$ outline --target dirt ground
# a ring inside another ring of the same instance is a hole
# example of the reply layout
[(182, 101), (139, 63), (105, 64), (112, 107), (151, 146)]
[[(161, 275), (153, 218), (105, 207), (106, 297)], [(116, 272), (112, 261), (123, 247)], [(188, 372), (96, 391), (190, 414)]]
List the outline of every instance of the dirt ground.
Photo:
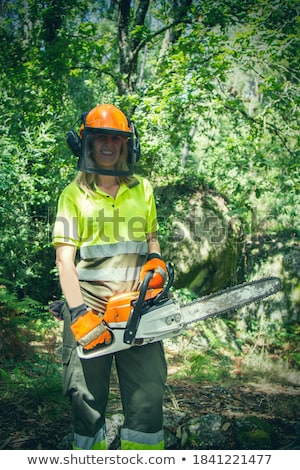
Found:
[[(187, 383), (175, 380), (170, 386), (172, 397), (166, 397), (168, 402), (176, 400), (179, 410), (184, 411), (192, 418), (207, 414), (216, 414), (221, 416), (228, 427), (238, 419), (249, 417), (257, 417), (271, 425), (275, 433), (274, 449), (300, 449), (300, 387), (282, 385), (249, 383), (245, 384), (234, 382), (229, 384)], [(228, 433), (227, 449), (232, 449), (236, 448), (230, 433)]]
[[(275, 428), (277, 437), (275, 449), (300, 449), (300, 387), (281, 385), (251, 383), (245, 384), (235, 381), (229, 384), (194, 383), (185, 379), (178, 380), (169, 378), (164, 406), (170, 412), (181, 411), (186, 419), (211, 413), (222, 415), (229, 423), (236, 418), (248, 416), (255, 416), (268, 421)], [(57, 449), (68, 448), (65, 443), (67, 435), (71, 433), (71, 419), (68, 405), (60, 409), (49, 400), (30, 400), (25, 395), (12, 402), (4, 396), (0, 396), (0, 449), (27, 449)], [(121, 413), (121, 407), (118, 386), (113, 382), (111, 388), (111, 396), (108, 410), (108, 414)], [(228, 449), (232, 448), (232, 442), (228, 442)]]

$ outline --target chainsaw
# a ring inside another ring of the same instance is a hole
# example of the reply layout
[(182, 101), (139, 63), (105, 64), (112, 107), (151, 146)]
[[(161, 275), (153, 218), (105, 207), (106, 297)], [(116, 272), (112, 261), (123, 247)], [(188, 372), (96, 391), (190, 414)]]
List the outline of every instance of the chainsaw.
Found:
[(182, 305), (170, 295), (170, 289), (174, 280), (174, 267), (168, 262), (168, 279), (165, 286), (160, 289), (147, 289), (154, 272), (147, 273), (138, 291), (114, 295), (108, 301), (103, 319), (107, 328), (111, 334), (112, 340), (111, 344), (102, 344), (90, 350), (85, 349), (80, 345), (76, 348), (80, 359), (88, 359), (104, 355), (111, 354), (136, 346), (140, 346), (178, 336), (195, 323), (211, 317), (215, 317), (240, 308), (276, 293), (281, 287), (281, 280), (276, 277), (267, 277), (237, 285), (202, 297), (189, 303)]

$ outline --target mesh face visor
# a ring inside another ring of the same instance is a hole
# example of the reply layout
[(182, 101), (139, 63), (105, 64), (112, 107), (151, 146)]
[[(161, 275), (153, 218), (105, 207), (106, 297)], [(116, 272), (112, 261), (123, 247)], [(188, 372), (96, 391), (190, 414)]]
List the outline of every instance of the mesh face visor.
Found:
[[(112, 129), (91, 128), (85, 127), (82, 133), (81, 154), (78, 161), (78, 170), (88, 173), (101, 174), (115, 176), (130, 176), (133, 172), (133, 167), (135, 162), (134, 141), (133, 133), (129, 132)], [(107, 169), (99, 167), (94, 158), (93, 154), (94, 140), (97, 135), (114, 135), (122, 137), (124, 140), (124, 144), (122, 145), (121, 154), (116, 164), (114, 169)]]

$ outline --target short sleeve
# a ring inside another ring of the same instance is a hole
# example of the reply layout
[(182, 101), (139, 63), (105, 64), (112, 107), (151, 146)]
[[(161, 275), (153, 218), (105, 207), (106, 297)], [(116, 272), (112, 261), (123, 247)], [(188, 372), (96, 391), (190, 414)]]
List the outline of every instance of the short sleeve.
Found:
[(67, 187), (62, 193), (59, 199), (58, 204), (56, 216), (52, 234), (52, 242), (54, 246), (58, 244), (67, 244), (75, 246), (80, 246), (79, 229), (79, 216), (78, 207), (76, 203), (76, 198), (71, 194), (71, 187)]

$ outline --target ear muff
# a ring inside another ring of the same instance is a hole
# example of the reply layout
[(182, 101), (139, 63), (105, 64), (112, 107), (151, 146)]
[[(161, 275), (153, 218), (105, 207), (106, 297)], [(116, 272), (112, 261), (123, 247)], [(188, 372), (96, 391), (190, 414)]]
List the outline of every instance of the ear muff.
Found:
[(81, 154), (81, 140), (79, 136), (73, 128), (72, 130), (68, 131), (66, 139), (66, 142), (71, 151), (76, 157), (80, 158)]
[(82, 143), (81, 136), (82, 128), (85, 124), (85, 120), (86, 116), (88, 113), (86, 112), (81, 115), (81, 117), (75, 122), (74, 127), (79, 121), (81, 122), (80, 135), (78, 135), (76, 131), (73, 129), (67, 132), (66, 142), (71, 151), (77, 158), (81, 157), (82, 146), (81, 141)]
[(128, 124), (128, 125), (131, 129), (133, 133), (133, 139), (132, 137), (133, 143), (132, 149), (133, 153), (132, 157), (133, 159), (133, 163), (135, 163), (139, 161), (141, 156), (140, 141), (139, 135), (137, 130), (135, 126), (133, 121), (131, 121), (127, 116)]

